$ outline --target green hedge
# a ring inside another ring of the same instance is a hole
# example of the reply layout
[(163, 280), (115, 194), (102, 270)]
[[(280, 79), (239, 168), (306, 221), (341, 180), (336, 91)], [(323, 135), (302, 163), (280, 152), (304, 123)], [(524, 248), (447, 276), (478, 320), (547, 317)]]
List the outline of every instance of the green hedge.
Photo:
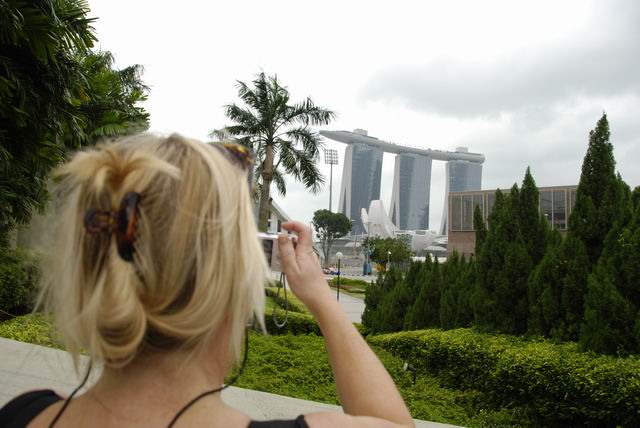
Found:
[(370, 343), (387, 350), (411, 363), (420, 371), (437, 375), (447, 385), (460, 389), (472, 389), (484, 393), (484, 399), (495, 407), (522, 408), (541, 424), (548, 426), (586, 425), (595, 426), (640, 426), (640, 361), (639, 357), (617, 358), (578, 352), (575, 344), (558, 345), (545, 341), (527, 341), (515, 338), (477, 333), (469, 329), (448, 330), (450, 331), (428, 330), (405, 332), (367, 337)]
[[(20, 315), (28, 313), (32, 311), (36, 296), (39, 277), (39, 270), (37, 258), (28, 250), (20, 248), (14, 249), (0, 248), (0, 310), (9, 314)], [(8, 314), (0, 314), (0, 319), (5, 318)]]
[[(310, 315), (296, 312), (289, 311), (286, 324), (282, 328), (278, 328), (274, 323), (272, 310), (267, 310), (265, 314), (265, 323), (268, 333), (275, 335), (288, 334), (299, 335), (310, 334), (321, 335), (320, 329), (314, 318)], [(276, 309), (275, 313), (278, 323), (281, 324), (285, 318), (285, 311), (282, 309)]]
[[(302, 302), (289, 290), (287, 292), (288, 308), (290, 312), (307, 313), (308, 311)], [(278, 287), (265, 287), (265, 292), (266, 296), (273, 298), (280, 308), (284, 308), (285, 303), (284, 296), (284, 290), (280, 290), (280, 293), (278, 294)]]
[[(340, 281), (340, 287), (344, 289), (349, 292), (356, 293), (364, 293), (369, 283), (363, 280), (343, 278), (341, 276)], [(330, 282), (330, 286), (337, 287), (338, 281), (338, 277), (333, 277)]]
[[(298, 313), (289, 311), (287, 322), (282, 328), (278, 328), (273, 321), (273, 310), (267, 310), (265, 314), (265, 325), (269, 334), (277, 335), (288, 334), (299, 335), (314, 334), (320, 336), (322, 335), (320, 328), (314, 318), (309, 314)], [(279, 325), (285, 320), (285, 311), (281, 309), (276, 309), (276, 317)], [(363, 337), (368, 334), (367, 329), (360, 323), (353, 324)]]
[(14, 340), (50, 347), (62, 349), (62, 341), (53, 328), (51, 323), (39, 314), (31, 314), (14, 318), (10, 320), (0, 323), (0, 336)]

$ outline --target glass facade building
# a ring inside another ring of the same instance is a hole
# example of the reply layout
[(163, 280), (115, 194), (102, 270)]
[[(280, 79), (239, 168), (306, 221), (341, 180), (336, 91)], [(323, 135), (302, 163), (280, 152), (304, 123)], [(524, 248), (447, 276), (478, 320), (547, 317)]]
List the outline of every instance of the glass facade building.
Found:
[[(447, 235), (449, 228), (449, 199), (448, 195), (452, 192), (457, 192), (478, 191), (481, 189), (482, 177), (482, 164), (474, 162), (453, 160), (446, 163), (446, 183), (444, 208), (440, 231), (440, 235)], [(465, 205), (461, 213), (464, 213), (464, 217), (455, 218), (450, 221), (461, 222), (450, 225), (453, 227), (461, 227), (468, 226), (473, 216), (472, 200), (463, 199), (465, 200), (455, 201)], [(458, 212), (457, 207), (452, 212)], [(469, 217), (469, 209), (471, 214)]]
[(402, 230), (427, 230), (429, 226), (429, 212), (432, 157), (413, 154), (396, 154), (390, 213), (391, 222)]
[(344, 214), (353, 221), (352, 234), (361, 234), (365, 232), (361, 217), (362, 208), (368, 209), (371, 201), (380, 199), (380, 193), (382, 169), (383, 153), (381, 149), (361, 143), (355, 143), (347, 146), (346, 150), (339, 204), (339, 212)]
[[(473, 222), (473, 213), (476, 206), (480, 206), (485, 224), (492, 211), (495, 199), (495, 190), (475, 192), (455, 192), (449, 194), (450, 216), (451, 221), (449, 232), (467, 232), (476, 231)], [(562, 231), (567, 231), (569, 217), (575, 204), (577, 186), (565, 186), (561, 187), (555, 187), (539, 188), (539, 212), (549, 221), (551, 229)]]

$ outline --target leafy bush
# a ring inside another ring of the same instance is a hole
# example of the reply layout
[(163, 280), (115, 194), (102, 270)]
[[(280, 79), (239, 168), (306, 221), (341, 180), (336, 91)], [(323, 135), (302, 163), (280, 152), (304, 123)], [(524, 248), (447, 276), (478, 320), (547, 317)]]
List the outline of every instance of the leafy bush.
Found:
[(467, 328), (449, 331), (425, 330), (367, 337), (370, 342), (412, 363), (418, 370), (436, 375), (447, 385), (455, 388), (477, 390), (484, 394), (484, 399), (494, 407), (505, 408), (521, 407), (540, 424), (547, 425), (638, 426), (640, 422), (640, 358), (632, 357), (624, 359), (579, 352), (575, 344), (556, 345), (546, 341), (527, 341), (513, 337), (479, 334)]
[[(358, 279), (352, 279), (340, 277), (340, 287), (344, 287), (348, 292), (350, 287), (355, 290), (362, 290), (363, 293), (369, 284), (367, 281)], [(332, 286), (337, 286), (338, 282), (337, 276), (331, 279), (330, 284)]]
[[(308, 313), (308, 311), (303, 303), (288, 289), (287, 295), (288, 305), (288, 310), (291, 312)], [(284, 308), (285, 303), (284, 294), (284, 290), (280, 290), (279, 295), (277, 287), (266, 287), (265, 290), (266, 296), (271, 297), (277, 304), (280, 308)]]
[[(265, 325), (269, 334), (278, 335), (286, 334), (301, 335), (312, 334), (321, 335), (320, 329), (314, 318), (310, 315), (296, 312), (289, 311), (287, 317), (287, 323), (281, 328), (277, 327), (273, 319), (273, 311), (270, 310), (265, 313)], [(285, 319), (285, 311), (282, 309), (276, 309), (275, 314), (278, 324), (281, 324)]]
[(10, 339), (39, 345), (62, 349), (62, 340), (56, 333), (50, 322), (38, 313), (33, 315), (26, 315), (14, 318), (10, 320), (0, 323), (0, 337), (4, 337)]
[[(332, 404), (339, 404), (332, 372), (322, 338), (313, 335), (303, 336), (265, 336), (253, 333), (250, 337), (250, 353), (247, 366), (243, 374), (239, 379), (238, 386), (282, 395)], [(514, 418), (513, 412), (508, 410), (494, 411), (474, 408), (470, 393), (443, 388), (437, 379), (427, 376), (419, 376), (415, 385), (412, 384), (410, 374), (402, 370), (404, 361), (381, 349), (374, 350), (398, 387), (414, 418), (466, 426), (513, 426), (523, 421)]]
[(36, 295), (39, 276), (39, 271), (36, 257), (29, 251), (21, 248), (13, 249), (4, 248), (0, 250), (0, 310), (10, 314), (22, 315), (32, 311)]

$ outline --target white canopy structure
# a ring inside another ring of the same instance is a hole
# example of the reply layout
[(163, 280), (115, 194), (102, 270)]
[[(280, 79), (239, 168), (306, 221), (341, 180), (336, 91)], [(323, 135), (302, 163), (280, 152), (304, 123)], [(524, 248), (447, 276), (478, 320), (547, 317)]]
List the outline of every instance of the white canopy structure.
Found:
[(404, 231), (399, 229), (392, 223), (387, 214), (382, 201), (378, 200), (373, 200), (370, 204), (368, 213), (364, 208), (361, 211), (361, 219), (367, 234), (372, 237), (389, 238), (396, 238), (402, 236), (408, 236), (409, 238), (412, 251), (417, 252), (428, 249), (434, 245), (438, 237), (435, 232), (428, 230)]

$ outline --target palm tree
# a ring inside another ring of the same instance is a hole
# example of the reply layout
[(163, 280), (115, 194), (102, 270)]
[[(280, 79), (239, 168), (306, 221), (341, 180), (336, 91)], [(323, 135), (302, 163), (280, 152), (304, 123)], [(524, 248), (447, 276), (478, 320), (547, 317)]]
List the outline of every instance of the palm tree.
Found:
[(334, 112), (315, 105), (310, 97), (291, 106), (289, 90), (281, 85), (276, 76), (266, 76), (263, 71), (255, 77), (252, 88), (240, 81), (237, 82), (238, 94), (243, 106), (232, 104), (225, 106), (225, 114), (235, 124), (211, 132), (210, 136), (219, 140), (231, 137), (237, 142), (251, 148), (254, 152), (256, 159), (254, 174), (259, 205), (258, 228), (262, 231), (267, 231), (270, 201), (270, 185), (274, 182), (280, 194), (286, 195), (285, 175), (292, 175), (294, 179), (303, 183), (308, 190), (315, 194), (320, 190), (325, 179), (318, 169), (319, 149), (324, 146), (318, 133), (311, 128), (312, 125), (327, 125), (337, 116)]

